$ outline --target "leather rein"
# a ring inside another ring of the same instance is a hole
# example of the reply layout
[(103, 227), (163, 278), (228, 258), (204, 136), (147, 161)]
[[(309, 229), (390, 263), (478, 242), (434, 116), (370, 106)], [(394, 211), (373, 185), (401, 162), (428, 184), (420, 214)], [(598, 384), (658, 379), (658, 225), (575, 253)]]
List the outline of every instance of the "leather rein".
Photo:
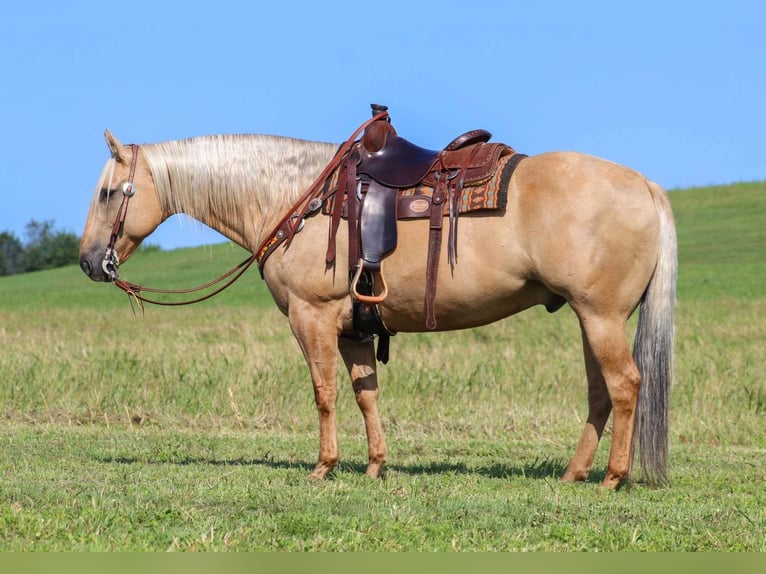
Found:
[[(387, 117), (388, 113), (384, 111), (377, 114), (362, 124), (337, 151), (333, 158), (311, 185), (273, 229), (255, 252), (227, 272), (215, 279), (199, 286), (180, 290), (151, 288), (126, 281), (119, 278), (118, 269), (120, 264), (115, 247), (118, 238), (123, 230), (130, 198), (136, 193), (134, 181), (139, 145), (129, 144), (132, 154), (128, 178), (122, 188), (123, 198), (114, 223), (107, 248), (102, 261), (102, 268), (114, 285), (126, 293), (131, 301), (135, 300), (143, 310), (143, 303), (167, 306), (182, 306), (204, 301), (218, 294), (233, 284), (256, 260), (263, 277), (263, 267), (268, 256), (281, 244), (286, 241), (285, 249), (289, 246), (295, 234), (301, 230), (304, 219), (309, 214), (315, 212), (322, 204), (310, 201), (315, 199), (324, 183), (348, 153), (363, 130), (373, 122)], [(146, 297), (142, 293), (169, 294), (192, 294), (220, 285), (215, 290), (195, 298), (181, 301), (163, 301)]]

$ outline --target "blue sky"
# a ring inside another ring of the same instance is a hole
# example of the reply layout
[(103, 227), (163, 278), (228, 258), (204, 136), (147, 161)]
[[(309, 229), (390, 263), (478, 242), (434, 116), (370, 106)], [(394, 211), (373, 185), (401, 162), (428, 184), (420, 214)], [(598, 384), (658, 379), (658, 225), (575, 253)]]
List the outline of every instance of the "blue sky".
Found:
[[(464, 2), (233, 1), (102, 1), (94, 2), (12, 2), (4, 7), (0, 35), (0, 195), (0, 231), (13, 231), (22, 241), (28, 220), (54, 220), (57, 229), (81, 233), (93, 187), (108, 155), (102, 132), (108, 127), (125, 143), (141, 143), (218, 133), (265, 133), (334, 142), (343, 141), (369, 114), (370, 102), (387, 104), (398, 133), (425, 147), (440, 148), (461, 132), (480, 127), (492, 131), (494, 138), (528, 154), (564, 149), (587, 152), (633, 167), (669, 189), (766, 179), (766, 33), (766, 3), (754, 1), (703, 2), (528, 2), (502, 1)], [(172, 217), (148, 241), (168, 249), (219, 241), (220, 237)]]

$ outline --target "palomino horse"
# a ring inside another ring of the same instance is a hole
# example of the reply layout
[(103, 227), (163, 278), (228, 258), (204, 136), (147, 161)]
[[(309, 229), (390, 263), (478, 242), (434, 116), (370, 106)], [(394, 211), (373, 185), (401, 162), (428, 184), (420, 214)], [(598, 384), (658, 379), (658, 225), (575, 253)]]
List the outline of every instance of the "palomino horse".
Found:
[[(586, 480), (608, 417), (613, 412), (612, 444), (603, 486), (616, 489), (631, 473), (635, 434), (644, 479), (653, 484), (667, 483), (668, 399), (672, 371), (673, 321), (677, 267), (675, 226), (669, 202), (662, 188), (631, 169), (581, 153), (551, 152), (521, 160), (507, 187), (507, 208), (494, 216), (462, 215), (459, 229), (460, 259), (453, 272), (439, 273), (436, 310), (439, 331), (482, 326), (542, 303), (551, 311), (568, 302), (580, 321), (588, 386), (589, 413), (577, 449), (563, 476), (564, 481)], [(105, 137), (111, 154), (97, 185), (82, 237), (80, 266), (93, 281), (115, 281), (118, 267), (161, 222), (173, 214), (184, 212), (256, 254), (309, 186), (336, 155), (338, 145), (270, 136), (212, 136), (125, 147), (108, 130)], [(263, 276), (279, 309), (285, 314), (309, 366), (319, 417), (320, 448), (312, 478), (324, 478), (339, 462), (336, 417), (338, 351), (346, 366), (366, 428), (369, 459), (366, 474), (379, 478), (388, 453), (378, 408), (377, 365), (372, 341), (344, 336), (353, 333), (346, 234), (338, 232), (336, 265), (326, 265), (329, 216), (305, 218), (304, 228), (265, 262)], [(425, 332), (426, 312), (424, 306), (428, 218), (398, 222), (398, 241), (408, 249), (395, 250), (386, 261), (387, 297), (379, 306), (383, 322), (393, 332)], [(641, 305), (632, 354), (626, 334), (626, 320)], [(447, 263), (446, 248), (441, 249), (442, 270)]]

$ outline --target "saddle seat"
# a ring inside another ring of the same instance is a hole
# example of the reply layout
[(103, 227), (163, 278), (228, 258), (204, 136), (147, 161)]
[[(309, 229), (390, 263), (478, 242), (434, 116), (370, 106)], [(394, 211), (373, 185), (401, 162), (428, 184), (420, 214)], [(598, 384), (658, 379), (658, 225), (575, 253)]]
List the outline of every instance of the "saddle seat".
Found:
[[(446, 169), (458, 169), (465, 164), (472, 151), (474, 146), (488, 141), (491, 137), (491, 133), (482, 129), (476, 129), (460, 135), (441, 151), (425, 149), (395, 134), (389, 134), (385, 139), (384, 145), (379, 149), (370, 150), (368, 142), (363, 139), (359, 152), (359, 161), (357, 165), (357, 173), (366, 175), (385, 186), (395, 188), (411, 188), (422, 182), (426, 184), (426, 177), (434, 171), (434, 167), (439, 159)], [(491, 168), (491, 164), (495, 159), (489, 148), (490, 153), (482, 153), (467, 169), (474, 170), (483, 166), (485, 172)], [(487, 176), (483, 173), (478, 175), (474, 174), (469, 180)], [(491, 149), (502, 144), (492, 144)]]

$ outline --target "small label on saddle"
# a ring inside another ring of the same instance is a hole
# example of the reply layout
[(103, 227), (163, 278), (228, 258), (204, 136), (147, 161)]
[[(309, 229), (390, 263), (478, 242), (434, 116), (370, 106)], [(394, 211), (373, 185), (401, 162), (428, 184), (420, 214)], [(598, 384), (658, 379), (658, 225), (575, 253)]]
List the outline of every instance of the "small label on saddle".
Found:
[(428, 200), (422, 199), (417, 199), (410, 202), (409, 207), (410, 211), (416, 214), (421, 214), (427, 212), (430, 208), (430, 204)]

